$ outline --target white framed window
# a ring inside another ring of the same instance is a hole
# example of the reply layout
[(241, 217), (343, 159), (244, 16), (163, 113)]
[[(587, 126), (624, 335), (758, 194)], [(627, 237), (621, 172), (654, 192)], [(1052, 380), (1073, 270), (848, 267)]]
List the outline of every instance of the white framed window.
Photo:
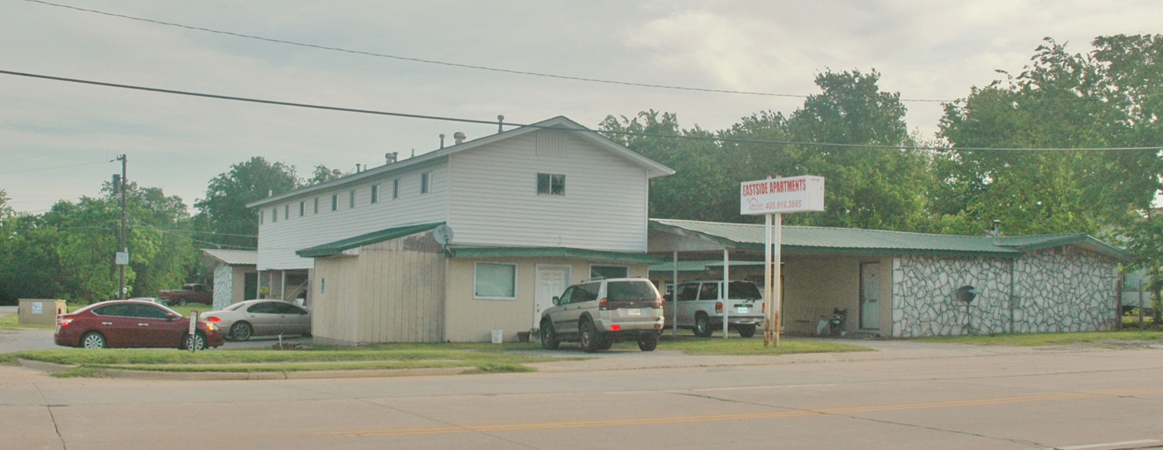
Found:
[(331, 210), (333, 211), (337, 211), (338, 207), (338, 194), (333, 194), (331, 200)]
[(626, 278), (629, 276), (628, 271), (629, 270), (628, 266), (604, 265), (590, 265), (590, 278), (602, 278), (606, 279), (613, 278)]
[(264, 224), (265, 222), (265, 213), (263, 213), (260, 211), (258, 215), (260, 220), (260, 225)]
[(284, 220), (290, 219), (289, 218), (289, 204), (288, 204), (284, 206)]
[(370, 203), (375, 205), (378, 201), (379, 184), (370, 186)]
[(314, 198), (314, 214), (318, 214), (319, 212), (319, 198), (315, 197), (317, 198)]
[(349, 208), (354, 208), (355, 206), (355, 190), (351, 190), (350, 192), (349, 190)]
[(421, 182), (420, 186), (421, 194), (428, 194), (431, 190), (432, 172), (426, 172), (421, 174)]
[(474, 278), (474, 299), (516, 300), (517, 270), (517, 264), (511, 263), (476, 262)]
[(271, 210), (272, 214), (272, 223), (276, 223), (278, 219), (278, 214), (277, 207), (276, 207)]
[(537, 173), (537, 193), (540, 195), (565, 195), (565, 174), (557, 174)]
[(393, 182), (392, 195), (392, 199), (396, 199), (399, 198), (399, 179), (394, 179)]
[(299, 205), (299, 216), (302, 217), (305, 215), (305, 201), (301, 201)]

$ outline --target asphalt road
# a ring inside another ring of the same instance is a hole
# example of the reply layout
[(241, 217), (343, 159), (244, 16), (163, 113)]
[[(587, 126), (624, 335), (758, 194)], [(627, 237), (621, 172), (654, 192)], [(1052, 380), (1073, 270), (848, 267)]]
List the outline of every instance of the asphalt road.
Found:
[[(157, 381), (122, 379), (58, 379), (19, 367), (0, 368), (0, 447), (27, 449), (202, 449), (206, 448), (351, 449), (415, 448), (432, 449), (565, 449), (588, 448), (651, 449), (781, 448), (794, 449), (1070, 449), (1163, 448), (1163, 349), (1107, 350), (1075, 347), (1040, 349), (966, 347), (887, 341), (869, 343), (883, 349), (877, 352), (766, 357), (692, 357), (670, 352), (615, 351), (590, 360), (541, 363), (537, 373), (324, 380), (243, 381)], [(578, 351), (561, 351), (557, 355), (582, 356)]]

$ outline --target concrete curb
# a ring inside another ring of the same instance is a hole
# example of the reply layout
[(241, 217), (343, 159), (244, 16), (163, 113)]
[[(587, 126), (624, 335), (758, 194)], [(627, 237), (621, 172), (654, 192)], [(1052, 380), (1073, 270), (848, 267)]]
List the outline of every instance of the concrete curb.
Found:
[(74, 365), (69, 365), (46, 362), (16, 358), (22, 367), (47, 373), (56, 373), (78, 367)]
[[(177, 372), (119, 369), (110, 368), (98, 369), (101, 373), (110, 378), (154, 380), (172, 380), (195, 381), (220, 380), (270, 380), (303, 379), (381, 378), (396, 377), (446, 375), (458, 375), (475, 368), (473, 367), (459, 367), (399, 369), (360, 369), (321, 371), (259, 372)], [(17, 359), (22, 367), (47, 373), (57, 373), (77, 367), (76, 365), (67, 365), (21, 359)]]

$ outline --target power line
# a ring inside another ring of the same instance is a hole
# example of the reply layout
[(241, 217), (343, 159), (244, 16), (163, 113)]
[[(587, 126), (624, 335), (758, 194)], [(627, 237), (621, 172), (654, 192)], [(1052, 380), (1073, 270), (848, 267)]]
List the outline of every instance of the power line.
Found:
[(103, 161), (99, 162), (85, 163), (80, 164), (60, 166), (49, 167), (32, 169), (26, 169), (3, 172), (0, 172), (0, 174), (5, 174), (22, 173), (40, 171), (53, 170), (57, 169), (77, 167), (94, 165), (101, 164), (106, 164), (113, 161)]
[[(0, 70), (0, 74), (117, 88), (195, 97), (333, 111), (463, 123), (551, 129), (559, 129), (558, 127), (530, 124), (508, 123), (496, 121), (403, 113), (300, 103), (194, 92), (104, 82), (4, 70)], [(708, 136), (677, 135), (607, 130), (587, 130), (572, 130), (593, 133), (598, 135), (611, 134), (630, 136), (693, 140), (732, 143), (791, 145), (838, 148), (950, 151), (1118, 151), (1161, 150), (1162, 146), (1136, 147), (1039, 148), (1023, 148), (1019, 147), (1005, 148), (953, 147), (831, 143), (798, 141), (787, 141), (744, 139)]]
[[(23, 0), (27, 2), (119, 18), (197, 31), (281, 44), (360, 55), (460, 68), (546, 78), (595, 83), (674, 90), (713, 93), (793, 98), (806, 98), (810, 95), (759, 92), (657, 84), (593, 78), (500, 68), (442, 61), (357, 50), (306, 43), (201, 27), (96, 10), (38, 0)], [(951, 100), (925, 99), (899, 99), (904, 102), (947, 103)]]

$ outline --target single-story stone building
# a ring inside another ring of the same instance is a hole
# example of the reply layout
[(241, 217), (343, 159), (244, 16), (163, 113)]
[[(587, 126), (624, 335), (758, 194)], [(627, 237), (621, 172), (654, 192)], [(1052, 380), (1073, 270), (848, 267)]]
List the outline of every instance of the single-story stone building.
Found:
[[(1131, 260), (1129, 254), (1085, 234), (1048, 235), (992, 238), (836, 228), (786, 226), (782, 228), (782, 299), (783, 333), (812, 335), (819, 320), (837, 309), (847, 311), (846, 332), (859, 335), (902, 337), (998, 333), (1075, 332), (1113, 329), (1118, 318), (1118, 262)], [(749, 279), (763, 285), (764, 226), (661, 219), (650, 219), (649, 252), (678, 260), (678, 282), (696, 279), (720, 279), (725, 264), (731, 279)], [(650, 278), (664, 288), (674, 282), (675, 266), (672, 262), (651, 266)], [(954, 293), (964, 285), (975, 288), (976, 298), (970, 302), (960, 301)]]

